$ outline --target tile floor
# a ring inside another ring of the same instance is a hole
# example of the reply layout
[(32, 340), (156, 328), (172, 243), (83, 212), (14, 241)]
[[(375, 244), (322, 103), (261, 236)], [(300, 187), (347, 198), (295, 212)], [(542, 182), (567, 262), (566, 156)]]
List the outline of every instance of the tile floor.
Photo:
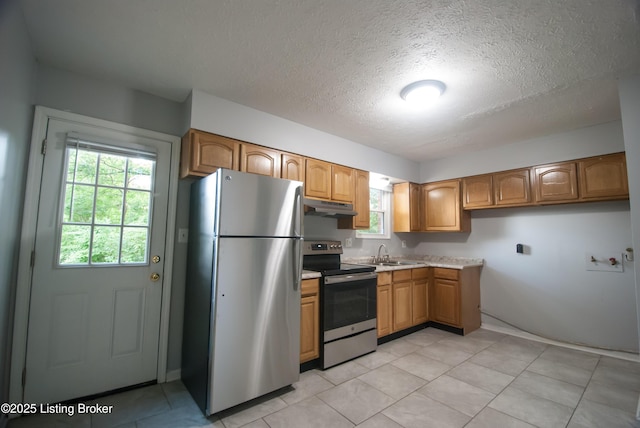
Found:
[(208, 418), (204, 417), (180, 381), (146, 387), (95, 400), (101, 404), (114, 406), (114, 413), (106, 415), (37, 415), (11, 420), (9, 428), (70, 426), (75, 427), (213, 427), (224, 428), (327, 427), (336, 428), (356, 426), (366, 428), (389, 427), (492, 427), (640, 427), (640, 422), (634, 419), (640, 391), (640, 363), (563, 348), (482, 329), (463, 337), (432, 328), (428, 328), (377, 347), (376, 352), (325, 371), (315, 370), (305, 372), (292, 388)]

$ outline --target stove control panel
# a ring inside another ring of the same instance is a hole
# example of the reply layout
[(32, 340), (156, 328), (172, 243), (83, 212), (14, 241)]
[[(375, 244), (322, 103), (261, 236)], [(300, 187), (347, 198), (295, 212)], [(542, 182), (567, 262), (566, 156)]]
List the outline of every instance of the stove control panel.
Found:
[(330, 254), (342, 254), (343, 252), (342, 245), (340, 241), (323, 240), (312, 240), (306, 241), (305, 239), (303, 247), (303, 255)]

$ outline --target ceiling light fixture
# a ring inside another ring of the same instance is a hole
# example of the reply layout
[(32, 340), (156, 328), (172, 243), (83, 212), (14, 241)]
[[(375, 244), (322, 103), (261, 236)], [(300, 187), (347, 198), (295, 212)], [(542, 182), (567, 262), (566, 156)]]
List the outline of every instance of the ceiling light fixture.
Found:
[(443, 82), (436, 80), (423, 80), (414, 82), (404, 87), (400, 93), (400, 95), (404, 100), (413, 105), (422, 106), (430, 105), (444, 93), (446, 87)]

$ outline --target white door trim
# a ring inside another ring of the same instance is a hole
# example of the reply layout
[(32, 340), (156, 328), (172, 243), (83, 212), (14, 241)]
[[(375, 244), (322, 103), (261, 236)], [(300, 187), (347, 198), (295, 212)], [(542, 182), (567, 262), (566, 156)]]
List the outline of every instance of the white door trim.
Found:
[(170, 311), (177, 199), (179, 158), (180, 154), (180, 138), (175, 136), (58, 110), (36, 105), (30, 148), (25, 195), (23, 219), (20, 242), (12, 347), (9, 396), (10, 402), (23, 403), (22, 373), (25, 367), (32, 271), (31, 262), (31, 255), (34, 250), (37, 219), (37, 212), (43, 161), (41, 153), (42, 142), (46, 138), (48, 119), (56, 119), (75, 121), (92, 126), (98, 126), (148, 138), (169, 142), (172, 148), (171, 153), (165, 260), (165, 268), (163, 277), (158, 354), (157, 381), (161, 383), (166, 381)]

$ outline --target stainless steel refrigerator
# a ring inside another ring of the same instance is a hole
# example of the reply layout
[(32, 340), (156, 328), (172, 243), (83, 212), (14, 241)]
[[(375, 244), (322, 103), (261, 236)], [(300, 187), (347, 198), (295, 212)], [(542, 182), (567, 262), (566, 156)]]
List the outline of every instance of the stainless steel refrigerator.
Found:
[(191, 185), (190, 211), (182, 354), (182, 380), (196, 402), (207, 416), (292, 384), (299, 379), (300, 325), (300, 285), (302, 266), (303, 212), (302, 183), (223, 169)]

